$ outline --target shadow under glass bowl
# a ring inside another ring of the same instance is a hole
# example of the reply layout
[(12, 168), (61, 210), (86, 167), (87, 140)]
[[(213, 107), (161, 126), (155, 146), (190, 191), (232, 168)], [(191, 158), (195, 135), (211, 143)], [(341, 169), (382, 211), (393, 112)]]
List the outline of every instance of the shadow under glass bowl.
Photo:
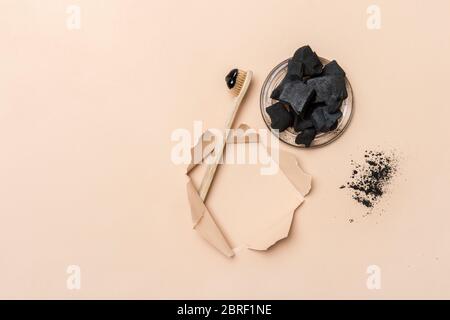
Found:
[[(270, 98), (272, 91), (281, 83), (287, 72), (287, 67), (289, 59), (287, 59), (276, 66), (268, 75), (263, 84), (260, 97), (260, 105), (261, 113), (266, 124), (273, 134), (277, 136), (282, 141), (295, 147), (306, 148), (304, 145), (299, 145), (295, 143), (295, 139), (298, 134), (290, 127), (284, 131), (277, 134), (277, 132), (271, 128), (271, 120), (266, 110), (267, 107), (277, 102), (277, 101)], [(338, 138), (348, 126), (352, 117), (353, 107), (353, 96), (351, 86), (347, 78), (345, 79), (348, 96), (343, 102), (341, 108), (343, 115), (338, 121), (338, 124), (336, 129), (329, 132), (317, 134), (309, 148), (324, 146), (332, 142)], [(325, 65), (331, 61), (320, 57), (322, 64)]]

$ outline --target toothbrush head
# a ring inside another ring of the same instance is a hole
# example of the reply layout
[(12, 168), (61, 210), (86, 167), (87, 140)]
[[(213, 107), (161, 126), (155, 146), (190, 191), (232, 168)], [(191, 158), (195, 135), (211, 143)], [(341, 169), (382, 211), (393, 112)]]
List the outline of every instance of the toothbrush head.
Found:
[(247, 76), (247, 72), (244, 71), (239, 69), (232, 69), (227, 75), (225, 78), (228, 87), (236, 97), (237, 96), (239, 95), (244, 85), (245, 80)]

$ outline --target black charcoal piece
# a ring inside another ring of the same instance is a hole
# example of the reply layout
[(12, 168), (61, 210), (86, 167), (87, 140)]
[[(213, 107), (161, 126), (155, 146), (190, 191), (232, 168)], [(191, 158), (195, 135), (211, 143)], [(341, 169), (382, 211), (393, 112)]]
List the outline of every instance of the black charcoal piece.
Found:
[(313, 123), (314, 128), (319, 132), (325, 132), (326, 124), (325, 111), (325, 107), (318, 107), (312, 112), (311, 119)]
[(342, 105), (343, 100), (339, 100), (335, 101), (331, 101), (327, 106), (327, 111), (330, 113), (334, 113), (340, 110), (340, 109)]
[(323, 66), (319, 58), (316, 53), (312, 51), (312, 49), (308, 46), (303, 46), (294, 53), (293, 60), (303, 63), (304, 67), (304, 76), (315, 76), (321, 74)]
[(315, 129), (319, 132), (327, 132), (331, 130), (336, 124), (338, 120), (338, 119), (342, 117), (342, 112), (338, 111), (334, 113), (330, 113), (327, 111), (327, 107), (317, 107), (312, 113), (311, 118)]
[(271, 95), (271, 99), (278, 100), (281, 93), (285, 84), (291, 81), (300, 80), (302, 80), (303, 76), (303, 64), (300, 62), (295, 61), (291, 59), (288, 63), (287, 72), (286, 76), (283, 79), (279, 85), (272, 91)]
[(285, 130), (289, 127), (293, 125), (294, 120), (294, 116), (287, 108), (283, 103), (278, 102), (266, 108), (266, 110), (269, 115), (271, 119), (271, 126), (273, 129), (277, 129), (281, 132)]
[(336, 129), (337, 129), (338, 125), (338, 121), (337, 121), (330, 127), (330, 131), (332, 131)]
[(312, 87), (308, 86), (299, 80), (288, 82), (284, 85), (278, 100), (286, 103), (290, 105), (294, 111), (298, 114), (302, 112), (305, 107), (314, 97), (314, 90)]
[(270, 98), (274, 100), (278, 100), (280, 95), (283, 88), (283, 83), (279, 83), (281, 84), (277, 86), (272, 92), (270, 96)]
[(297, 136), (295, 140), (295, 143), (298, 144), (302, 144), (308, 147), (310, 146), (316, 135), (316, 130), (313, 128), (307, 128), (299, 134)]
[(283, 80), (272, 92), (270, 96), (271, 99), (278, 100), (284, 85)]
[(296, 80), (302, 80), (304, 75), (304, 66), (302, 62), (296, 61), (292, 59), (290, 59), (288, 63), (286, 78), (291, 81)]
[(332, 75), (345, 77), (345, 73), (344, 71), (335, 60), (331, 61), (331, 62), (324, 66), (322, 73), (322, 75)]
[(303, 111), (302, 113), (303, 119), (311, 119), (312, 112), (317, 108), (326, 106), (326, 104), (324, 103), (318, 103), (310, 102), (307, 106)]
[(279, 98), (284, 87), (286, 83), (287, 83), (290, 81), (286, 76), (281, 82), (272, 92), (270, 98), (275, 100), (279, 100)]
[(320, 77), (312, 78), (307, 81), (307, 85), (311, 87), (316, 93), (315, 97), (314, 102), (323, 102), (329, 105), (337, 101), (346, 99), (347, 97), (345, 78), (340, 76), (322, 76)]
[(306, 119), (301, 115), (296, 115), (294, 121), (293, 127), (296, 132), (299, 132), (304, 130), (308, 128), (312, 128), (314, 126), (312, 120), (310, 119)]
[(331, 131), (337, 128), (338, 122), (338, 121), (342, 116), (343, 115), (341, 111), (338, 111), (334, 113), (329, 113), (327, 112), (325, 113), (327, 118), (327, 131)]

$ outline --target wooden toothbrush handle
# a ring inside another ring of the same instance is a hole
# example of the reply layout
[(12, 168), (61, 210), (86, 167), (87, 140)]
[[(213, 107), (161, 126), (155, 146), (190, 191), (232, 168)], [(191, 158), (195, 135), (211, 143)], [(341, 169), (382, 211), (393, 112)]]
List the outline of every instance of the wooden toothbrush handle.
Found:
[(234, 107), (231, 111), (227, 120), (224, 137), (223, 143), (220, 149), (214, 151), (217, 151), (217, 155), (216, 155), (213, 163), (208, 165), (207, 169), (200, 186), (199, 193), (200, 196), (203, 201), (205, 200), (215, 175), (218, 166), (222, 158), (226, 143), (227, 143), (229, 133), (232, 126), (238, 110), (244, 97), (250, 83), (252, 76), (252, 72), (248, 70), (245, 82), (240, 94), (236, 97)]
[(225, 125), (225, 131), (223, 143), (220, 150), (214, 150), (218, 152), (215, 157), (214, 162), (207, 166), (205, 175), (200, 186), (199, 194), (204, 202), (211, 186), (213, 180), (216, 173), (217, 168), (219, 164), (222, 159), (223, 153), (228, 140), (228, 135), (230, 134), (230, 130), (233, 125), (234, 119), (235, 118), (242, 101), (243, 100), (252, 79), (253, 73), (249, 70), (246, 75), (244, 83), (241, 90), (239, 94), (234, 101), (234, 107), (231, 111), (228, 117), (227, 122)]
[(231, 128), (235, 117), (242, 101), (237, 99), (235, 101), (235, 105), (227, 121), (227, 123), (223, 137), (222, 145), (219, 150), (215, 149), (216, 155), (213, 163), (207, 165), (207, 169), (200, 186), (199, 193), (200, 196), (203, 201), (205, 200), (215, 175), (216, 170), (222, 159), (223, 154), (230, 130), (226, 130)]
[[(205, 201), (208, 192), (214, 178), (218, 165), (218, 163), (208, 164), (206, 172), (201, 184), (199, 192), (200, 196), (203, 201)], [(222, 157), (223, 151), (221, 151), (220, 154), (220, 160)]]

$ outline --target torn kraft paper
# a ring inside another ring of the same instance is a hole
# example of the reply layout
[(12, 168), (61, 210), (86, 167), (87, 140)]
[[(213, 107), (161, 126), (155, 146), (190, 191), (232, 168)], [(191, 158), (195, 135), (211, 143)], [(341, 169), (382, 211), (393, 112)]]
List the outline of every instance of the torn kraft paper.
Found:
[[(279, 170), (278, 175), (262, 177), (254, 166), (222, 166), (218, 169), (224, 171), (218, 184), (213, 184), (212, 189), (216, 188), (220, 195), (214, 196), (214, 192), (207, 201), (208, 207), (201, 199), (189, 174), (197, 165), (194, 161), (195, 152), (200, 155), (201, 160), (207, 158), (214, 149), (214, 144), (211, 132), (206, 131), (200, 138), (198, 143), (191, 149), (192, 161), (186, 172), (188, 177), (187, 192), (190, 205), (193, 228), (208, 242), (226, 256), (231, 257), (236, 253), (233, 249), (242, 245), (252, 250), (266, 250), (280, 240), (287, 237), (292, 223), (294, 212), (303, 201), (311, 187), (311, 176), (305, 173), (299, 165), (295, 156), (290, 152), (279, 150), (278, 164)], [(246, 133), (242, 136), (230, 135), (226, 145), (237, 144), (255, 144), (265, 149), (269, 149), (262, 145), (256, 132), (245, 125), (238, 127)], [(242, 191), (232, 196), (236, 184), (241, 185), (247, 181), (252, 181), (251, 189)], [(274, 203), (268, 202), (271, 188), (281, 189), (276, 198), (270, 199)], [(217, 212), (227, 206), (230, 207), (225, 215), (217, 216)], [(267, 201), (254, 210), (253, 204), (261, 201)], [(236, 181), (237, 177), (244, 179), (243, 183)], [(242, 241), (241, 245), (231, 244), (236, 241)], [(227, 225), (226, 232), (222, 228)], [(210, 212), (215, 212), (214, 218)], [(277, 207), (275, 203), (280, 203)]]

